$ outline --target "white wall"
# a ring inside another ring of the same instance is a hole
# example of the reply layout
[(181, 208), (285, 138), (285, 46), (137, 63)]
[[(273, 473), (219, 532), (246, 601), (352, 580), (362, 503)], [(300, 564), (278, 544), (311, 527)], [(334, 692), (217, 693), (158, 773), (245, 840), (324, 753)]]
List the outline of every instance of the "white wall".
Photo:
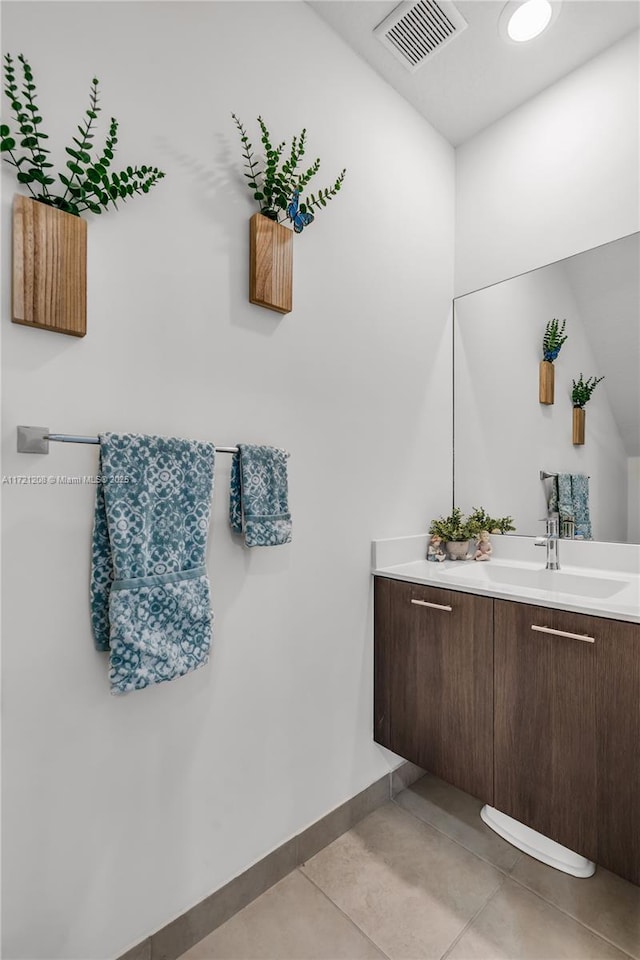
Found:
[[(83, 110), (93, 74), (101, 78), (103, 117), (118, 116), (122, 162), (155, 162), (168, 176), (150, 195), (89, 223), (89, 332), (83, 341), (11, 324), (9, 302), (11, 171), (2, 172), (3, 474), (96, 474), (96, 448), (54, 444), (47, 459), (14, 454), (16, 424), (45, 424), (60, 432), (135, 431), (287, 446), (295, 536), (291, 546), (249, 552), (232, 539), (226, 524), (229, 460), (219, 456), (208, 559), (216, 617), (212, 662), (191, 676), (119, 699), (109, 696), (106, 658), (91, 647), (87, 596), (93, 488), (4, 486), (4, 670), (4, 957), (72, 960), (112, 957), (175, 917), (295, 833), (388, 771), (392, 758), (371, 741), (372, 681), (369, 552), (371, 538), (417, 532), (449, 503), (451, 479), (450, 307), (453, 291), (454, 151), (301, 3), (60, 3), (3, 3), (3, 50), (27, 54), (38, 78), (42, 113), (59, 156)], [(277, 138), (308, 126), (310, 154), (322, 156), (321, 184), (347, 166), (344, 191), (295, 242), (294, 312), (283, 318), (247, 303), (248, 219), (253, 210), (245, 190), (232, 110), (255, 129), (253, 118), (263, 112)]]
[(640, 226), (639, 176), (640, 144), (638, 132), (639, 86), (638, 36), (635, 32), (462, 145), (456, 152), (456, 296), (637, 231)]
[[(455, 300), (455, 500), (465, 512), (482, 504), (492, 516), (513, 515), (517, 534), (531, 537), (544, 532), (538, 518), (546, 516), (549, 488), (539, 480), (540, 470), (556, 473), (583, 473), (589, 475), (590, 510), (594, 540), (627, 541), (627, 455), (609, 400), (607, 378), (599, 384), (586, 408), (585, 445), (572, 445), (572, 407), (570, 396), (572, 381), (583, 370), (585, 377), (603, 373), (587, 337), (566, 264), (560, 263), (494, 285)], [(538, 400), (538, 371), (545, 325), (552, 318), (566, 319), (568, 339), (555, 362), (555, 404), (542, 406)]]

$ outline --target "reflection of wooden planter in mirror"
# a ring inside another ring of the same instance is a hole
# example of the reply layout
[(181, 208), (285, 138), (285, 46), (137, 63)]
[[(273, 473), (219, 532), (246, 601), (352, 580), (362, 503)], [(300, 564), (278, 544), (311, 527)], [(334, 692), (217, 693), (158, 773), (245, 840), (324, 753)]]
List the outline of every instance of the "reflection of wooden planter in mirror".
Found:
[(13, 220), (13, 322), (79, 337), (86, 335), (86, 266), (87, 224), (85, 220), (24, 196), (16, 195), (14, 199)]
[(552, 362), (544, 360), (540, 362), (539, 371), (539, 401), (541, 404), (550, 405), (554, 403), (554, 366)]
[(573, 407), (573, 445), (583, 445), (585, 441), (585, 424), (586, 412), (584, 408), (577, 407)]
[(284, 314), (292, 311), (292, 279), (293, 233), (290, 229), (269, 219), (258, 213), (251, 218), (250, 225), (250, 302)]

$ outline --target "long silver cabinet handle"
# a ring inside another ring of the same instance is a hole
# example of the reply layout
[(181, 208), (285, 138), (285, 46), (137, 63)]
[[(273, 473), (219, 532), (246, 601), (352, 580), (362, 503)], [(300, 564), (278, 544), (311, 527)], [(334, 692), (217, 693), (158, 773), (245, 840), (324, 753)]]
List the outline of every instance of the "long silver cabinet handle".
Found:
[(549, 634), (582, 641), (590, 643), (595, 643), (595, 638), (585, 635), (580, 635), (575, 633), (563, 631), (533, 624), (531, 626), (532, 630)]
[(452, 612), (452, 608), (450, 605), (446, 605), (429, 602), (416, 599), (411, 599), (411, 603), (417, 605), (442, 610), (448, 612)]

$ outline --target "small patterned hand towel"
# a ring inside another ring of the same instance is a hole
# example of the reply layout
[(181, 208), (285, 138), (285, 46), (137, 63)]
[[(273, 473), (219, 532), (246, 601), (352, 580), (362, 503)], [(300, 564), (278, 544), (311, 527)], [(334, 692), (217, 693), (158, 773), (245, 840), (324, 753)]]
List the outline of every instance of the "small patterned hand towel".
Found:
[(588, 476), (581, 474), (571, 475), (572, 504), (575, 522), (575, 536), (589, 541), (593, 538), (590, 518), (589, 497), (589, 480)]
[(557, 496), (554, 504), (561, 520), (574, 520), (574, 530), (573, 537), (588, 540), (592, 539), (589, 504), (588, 476), (581, 474), (572, 475), (568, 474), (559, 474), (557, 478)]
[(243, 533), (247, 547), (280, 545), (291, 542), (292, 524), (288, 504), (287, 452), (273, 447), (244, 444), (238, 444), (238, 453), (233, 456), (230, 483), (230, 524), (235, 533)]
[(212, 444), (187, 440), (129, 434), (100, 434), (101, 475), (104, 481), (97, 486), (92, 551), (91, 590), (92, 627), (96, 648), (110, 651), (110, 680), (112, 693), (124, 693), (178, 677), (207, 663), (211, 640), (210, 588), (204, 564), (212, 498), (215, 449)]
[(557, 480), (558, 494), (558, 511), (561, 521), (566, 520), (575, 520), (572, 497), (571, 482), (571, 475), (567, 474), (558, 474)]

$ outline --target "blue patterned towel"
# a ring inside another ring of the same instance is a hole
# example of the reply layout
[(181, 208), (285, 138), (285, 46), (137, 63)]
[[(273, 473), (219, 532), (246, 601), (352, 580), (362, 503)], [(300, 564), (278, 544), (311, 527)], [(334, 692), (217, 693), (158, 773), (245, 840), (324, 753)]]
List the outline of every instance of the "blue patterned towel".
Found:
[(204, 564), (211, 506), (215, 450), (212, 444), (187, 440), (129, 434), (100, 434), (101, 475), (104, 481), (97, 486), (92, 551), (91, 590), (92, 627), (96, 648), (110, 651), (110, 679), (112, 693), (124, 693), (178, 677), (207, 663), (211, 640), (210, 588)]
[(590, 518), (588, 476), (580, 474), (571, 475), (572, 500), (575, 524), (575, 536), (589, 541), (593, 538)]
[(573, 520), (575, 524), (574, 537), (586, 540), (592, 540), (589, 504), (588, 476), (581, 474), (572, 475), (568, 474), (558, 474), (554, 486), (549, 504), (550, 511), (559, 513), (561, 520)]
[(235, 533), (244, 533), (247, 547), (280, 545), (291, 542), (292, 523), (288, 505), (287, 452), (273, 447), (239, 444), (238, 453), (233, 456), (230, 483), (230, 524)]

